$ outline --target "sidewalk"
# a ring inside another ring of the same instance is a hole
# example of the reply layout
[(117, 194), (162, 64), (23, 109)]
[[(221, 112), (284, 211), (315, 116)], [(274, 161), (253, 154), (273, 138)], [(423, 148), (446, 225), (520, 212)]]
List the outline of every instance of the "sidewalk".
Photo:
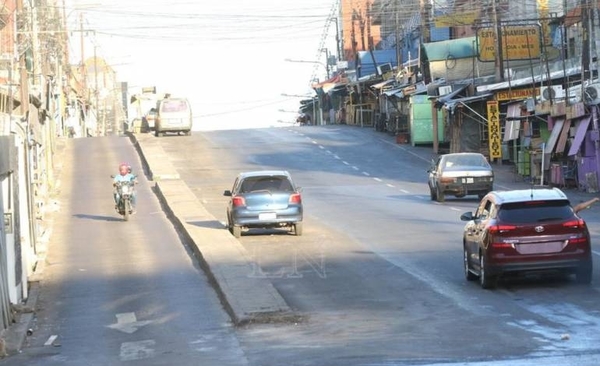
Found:
[[(495, 190), (529, 189), (533, 185), (526, 181), (526, 177), (520, 175), (516, 173), (516, 168), (514, 164), (492, 163), (495, 176)], [(434, 154), (432, 146), (412, 146), (410, 143), (406, 144), (397, 144), (394, 136), (384, 132), (378, 132), (371, 128), (364, 128), (365, 132), (372, 134), (374, 137), (382, 139), (413, 155), (415, 155), (428, 162), (437, 157), (438, 155)], [(558, 187), (566, 194), (573, 205), (591, 199), (600, 195), (599, 193), (590, 193), (573, 188), (567, 187)], [(536, 181), (533, 186), (539, 186), (540, 182)], [(544, 186), (549, 186), (549, 182), (544, 182)], [(600, 209), (599, 206), (592, 206), (592, 208)]]

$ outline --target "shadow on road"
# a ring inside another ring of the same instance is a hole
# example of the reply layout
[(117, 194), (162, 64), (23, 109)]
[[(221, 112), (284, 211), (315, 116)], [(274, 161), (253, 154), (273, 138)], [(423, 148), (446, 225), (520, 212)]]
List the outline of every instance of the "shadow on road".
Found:
[(221, 222), (217, 220), (196, 221), (188, 220), (186, 223), (203, 228), (221, 229), (225, 228)]
[(72, 215), (77, 218), (84, 219), (102, 221), (111, 221), (109, 222), (123, 221), (123, 219), (119, 217), (107, 216), (94, 215), (86, 214), (74, 214), (76, 215)]

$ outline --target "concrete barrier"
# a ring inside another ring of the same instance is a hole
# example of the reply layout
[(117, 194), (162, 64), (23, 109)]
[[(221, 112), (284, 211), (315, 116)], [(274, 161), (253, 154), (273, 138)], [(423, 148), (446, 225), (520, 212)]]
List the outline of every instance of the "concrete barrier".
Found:
[[(253, 260), (248, 252), (199, 201), (185, 182), (173, 174), (169, 174), (169, 178), (163, 178), (166, 172), (176, 171), (170, 162), (165, 159), (166, 155), (154, 137), (146, 135), (139, 139), (134, 135), (130, 135), (143, 162), (150, 178), (161, 177), (155, 184), (154, 190), (170, 219), (196, 255), (202, 267), (221, 300), (223, 305), (236, 325), (255, 323), (286, 321), (299, 321), (299, 317), (294, 314), (269, 279), (259, 275), (258, 264)], [(157, 155), (162, 151), (163, 157)]]

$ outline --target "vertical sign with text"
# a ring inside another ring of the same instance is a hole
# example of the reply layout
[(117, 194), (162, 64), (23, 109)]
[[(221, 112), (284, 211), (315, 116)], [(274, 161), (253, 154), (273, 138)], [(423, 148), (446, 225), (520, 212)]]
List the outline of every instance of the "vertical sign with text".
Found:
[(490, 153), (490, 159), (502, 158), (501, 145), (501, 133), (499, 115), (499, 105), (498, 101), (488, 101), (487, 104), (488, 132), (489, 149)]

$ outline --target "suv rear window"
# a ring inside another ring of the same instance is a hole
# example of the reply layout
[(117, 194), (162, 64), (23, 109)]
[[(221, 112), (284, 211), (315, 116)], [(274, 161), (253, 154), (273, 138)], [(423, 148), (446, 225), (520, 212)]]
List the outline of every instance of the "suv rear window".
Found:
[(252, 177), (244, 179), (241, 185), (240, 192), (243, 193), (249, 193), (249, 192), (266, 190), (271, 191), (278, 191), (291, 192), (293, 191), (293, 187), (291, 183), (287, 177), (283, 176), (270, 176), (268, 177)]
[(527, 223), (536, 223), (548, 221), (563, 220), (567, 220), (573, 216), (573, 211), (568, 200), (554, 200), (552, 201), (531, 201), (505, 204), (501, 206), (497, 216), (502, 222), (522, 224)]

